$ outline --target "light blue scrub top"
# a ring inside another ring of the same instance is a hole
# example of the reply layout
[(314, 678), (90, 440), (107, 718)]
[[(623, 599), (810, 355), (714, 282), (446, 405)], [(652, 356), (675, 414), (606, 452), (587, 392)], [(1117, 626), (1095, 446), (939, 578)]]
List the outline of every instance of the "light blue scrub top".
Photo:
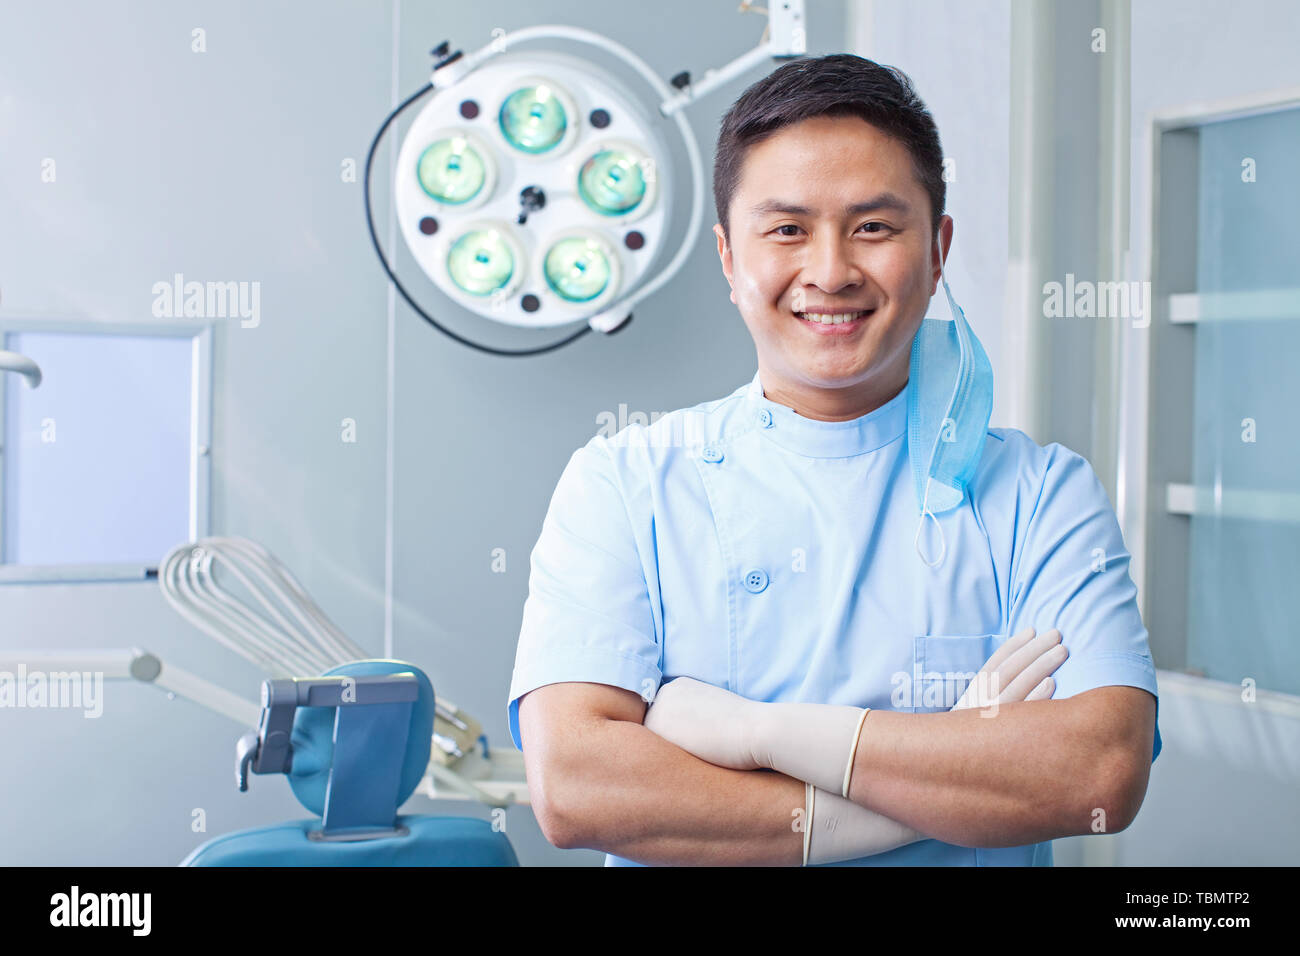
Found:
[[(940, 517), (948, 551), (937, 570), (925, 566), (914, 548), (919, 513), (906, 448), (907, 387), (885, 405), (853, 421), (812, 420), (766, 398), (757, 375), (726, 398), (669, 413), (648, 426), (632, 424), (610, 438), (597, 435), (573, 454), (558, 483), (535, 548), (508, 704), (510, 732), (521, 750), (517, 699), (537, 686), (568, 681), (604, 683), (650, 697), (661, 682), (686, 675), (758, 701), (823, 703), (922, 713), (950, 710), (973, 675), (1004, 640), (1026, 627), (1059, 628), (1070, 655), (1054, 674), (1058, 700), (1106, 685), (1129, 685), (1157, 694), (1156, 677), (1129, 570), (1130, 559), (1106, 493), (1085, 458), (1055, 443), (1042, 448), (1018, 429), (990, 428), (968, 498)], [(840, 865), (1052, 865), (1051, 842), (982, 850), (928, 839)], [(921, 543), (931, 561), (938, 555), (938, 535), (928, 518)], [(605, 865), (638, 865), (608, 854)], [(1162, 748), (1157, 726), (1152, 760)]]

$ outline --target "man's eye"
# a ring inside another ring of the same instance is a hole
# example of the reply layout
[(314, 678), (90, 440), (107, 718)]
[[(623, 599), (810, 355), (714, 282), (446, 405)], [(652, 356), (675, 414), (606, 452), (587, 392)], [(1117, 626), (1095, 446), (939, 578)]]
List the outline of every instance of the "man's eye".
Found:
[[(864, 230), (871, 234), (882, 234), (890, 229), (885, 223), (877, 221), (869, 221), (858, 228)], [(781, 230), (800, 230), (800, 227), (794, 224), (785, 224), (775, 228), (772, 232), (783, 237), (792, 237), (797, 233), (793, 232), (784, 232)]]

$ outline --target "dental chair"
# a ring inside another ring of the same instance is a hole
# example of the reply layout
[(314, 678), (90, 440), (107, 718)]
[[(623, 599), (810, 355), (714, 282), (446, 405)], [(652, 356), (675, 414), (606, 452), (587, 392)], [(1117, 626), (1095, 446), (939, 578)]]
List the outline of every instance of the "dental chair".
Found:
[(316, 818), (240, 831), (212, 838), (187, 855), (181, 866), (310, 866), (315, 867), (440, 866), (518, 866), (510, 840), (484, 819), (461, 817), (397, 814), (397, 810), (415, 791), (429, 765), (435, 714), (434, 690), (426, 674), (408, 662), (364, 659), (331, 667), (319, 678), (274, 679), (263, 682), (261, 716), (257, 732), (242, 736), (237, 747), (237, 784), (246, 792), (249, 774), (285, 773), (295, 796)]

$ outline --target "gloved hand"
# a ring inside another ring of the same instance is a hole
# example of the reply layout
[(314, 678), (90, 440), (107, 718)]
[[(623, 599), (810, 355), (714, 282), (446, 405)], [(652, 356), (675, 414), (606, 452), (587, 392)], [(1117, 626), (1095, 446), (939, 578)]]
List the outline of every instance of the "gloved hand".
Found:
[(805, 832), (803, 865), (814, 865), (837, 862), (875, 855), (926, 838), (924, 834), (892, 819), (835, 794), (805, 783)]
[(683, 676), (666, 682), (659, 687), (643, 721), (645, 727), (672, 743), (703, 760), (721, 767), (739, 770), (760, 769), (763, 765), (756, 761), (751, 751), (749, 730), (757, 710), (770, 705), (753, 701), (716, 686)]
[(1061, 642), (1061, 635), (1056, 628), (1035, 637), (1034, 628), (1026, 628), (1003, 643), (981, 668), (952, 710), (989, 707), (995, 709), (1001, 703), (1050, 698), (1055, 689), (1054, 679), (1050, 676), (1068, 656), (1068, 650)]
[(818, 704), (757, 702), (688, 677), (679, 677), (662, 685), (648, 710), (643, 725), (683, 749), (715, 765), (740, 770), (770, 768), (838, 794), (842, 793), (849, 761), (865, 709), (856, 707)]
[[(835, 792), (805, 782), (803, 865), (836, 862), (875, 854), (924, 838), (919, 832), (840, 796), (850, 743), (863, 712), (861, 708), (756, 702), (717, 687), (683, 676), (662, 684), (645, 716), (644, 727), (698, 757), (716, 765), (741, 771), (771, 767), (802, 780), (801, 773), (817, 776), (829, 767)], [(799, 761), (783, 757), (783, 753), (808, 751)], [(817, 745), (819, 734), (826, 733), (831, 745)]]

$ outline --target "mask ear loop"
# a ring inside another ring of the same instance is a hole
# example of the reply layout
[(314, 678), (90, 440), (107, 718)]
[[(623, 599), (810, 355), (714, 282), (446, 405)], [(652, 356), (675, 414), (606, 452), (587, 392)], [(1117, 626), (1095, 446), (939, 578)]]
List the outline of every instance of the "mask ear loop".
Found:
[[(928, 498), (933, 480), (932, 476), (927, 476), (926, 487), (921, 514), (914, 539), (914, 547), (922, 562), (932, 569), (936, 569), (942, 564), (946, 554), (946, 539), (942, 525), (934, 514), (928, 508)], [(932, 562), (928, 560), (921, 547), (920, 537), (927, 517), (933, 522), (940, 535), (940, 548), (939, 557)], [(957, 321), (956, 307), (944, 273), (944, 257), (941, 236), (936, 235), (937, 249), (939, 255), (940, 277), (950, 308), (953, 321)]]
[(943, 252), (941, 236), (936, 234), (936, 242), (939, 255), (940, 277), (942, 286), (950, 308), (950, 313), (954, 322), (956, 322), (958, 309), (946, 278), (944, 267), (945, 256)]
[[(928, 508), (928, 497), (933, 478), (927, 478), (922, 514), (919, 520), (914, 541), (914, 545), (916, 552), (922, 561), (931, 569), (936, 569), (942, 564), (946, 553), (946, 539), (942, 525), (937, 518)], [(920, 536), (927, 516), (933, 521), (939, 532), (941, 545), (939, 556), (934, 562), (929, 561), (921, 549)]]

